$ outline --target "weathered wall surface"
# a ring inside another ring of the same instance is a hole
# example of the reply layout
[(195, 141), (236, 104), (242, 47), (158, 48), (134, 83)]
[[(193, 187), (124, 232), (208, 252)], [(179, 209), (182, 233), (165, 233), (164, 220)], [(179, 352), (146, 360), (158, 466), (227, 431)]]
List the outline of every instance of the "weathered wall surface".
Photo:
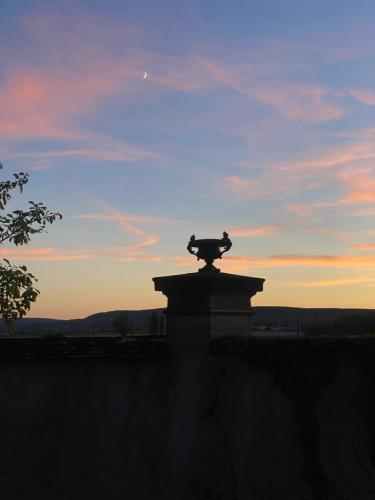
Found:
[(204, 357), (191, 354), (169, 357), (161, 349), (149, 353), (147, 344), (137, 353), (126, 354), (127, 347), (121, 346), (123, 356), (82, 349), (78, 354), (67, 353), (57, 345), (44, 350), (42, 355), (29, 354), (25, 343), (16, 353), (0, 342), (0, 384), (0, 499), (64, 500), (79, 499), (264, 500), (375, 499), (375, 394), (374, 341), (311, 341), (287, 340), (281, 341), (222, 342), (212, 346), (211, 353)]

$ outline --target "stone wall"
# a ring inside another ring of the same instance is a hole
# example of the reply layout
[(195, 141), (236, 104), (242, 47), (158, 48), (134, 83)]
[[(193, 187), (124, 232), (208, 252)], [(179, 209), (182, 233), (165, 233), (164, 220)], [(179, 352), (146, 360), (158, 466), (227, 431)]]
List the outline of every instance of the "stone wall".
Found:
[(358, 500), (375, 498), (375, 338), (348, 339), (257, 339), (212, 342), (210, 353), (198, 356), (191, 353), (169, 356), (162, 339), (119, 343), (115, 340), (25, 340), (5, 339), (0, 342), (0, 451), (0, 498), (6, 500), (142, 499), (193, 500), (302, 500), (333, 499)]

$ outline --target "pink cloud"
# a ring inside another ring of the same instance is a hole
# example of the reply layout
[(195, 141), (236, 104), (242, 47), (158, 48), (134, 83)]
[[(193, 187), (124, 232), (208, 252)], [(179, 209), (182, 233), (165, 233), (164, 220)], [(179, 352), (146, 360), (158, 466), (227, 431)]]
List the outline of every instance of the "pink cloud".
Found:
[(337, 178), (347, 190), (347, 194), (339, 201), (344, 204), (363, 204), (375, 202), (375, 169), (372, 165), (367, 167), (359, 168), (346, 168), (337, 173)]
[[(274, 167), (271, 171), (273, 185), (286, 185), (290, 196), (308, 189), (317, 193), (322, 187), (330, 189), (330, 195), (324, 199), (313, 199), (314, 192), (308, 196), (312, 201), (299, 201), (298, 198), (288, 202), (285, 209), (303, 217), (316, 210), (323, 209), (339, 209), (341, 213), (344, 206), (373, 203), (375, 199), (375, 174), (373, 162), (375, 155), (375, 141), (363, 140), (363, 134), (369, 137), (371, 129), (367, 129), (358, 135), (359, 141), (328, 151), (323, 154), (316, 155), (315, 159), (304, 160)], [(371, 210), (366, 209), (366, 215), (371, 217)]]
[(85, 135), (83, 131), (78, 131), (72, 122), (73, 118), (96, 107), (100, 99), (114, 91), (114, 83), (104, 77), (58, 71), (53, 69), (41, 70), (25, 69), (15, 71), (7, 77), (0, 87), (1, 96), (0, 111), (2, 118), (0, 125), (0, 133), (8, 138), (31, 137), (57, 138), (64, 139), (82, 139)]
[[(268, 196), (282, 191), (286, 194), (292, 195), (296, 192), (308, 189), (312, 191), (329, 186), (334, 190), (330, 198), (325, 200), (314, 200), (310, 202), (289, 201), (286, 210), (302, 216), (306, 215), (317, 209), (321, 209), (341, 207), (348, 204), (363, 204), (373, 202), (375, 198), (375, 177), (373, 167), (370, 161), (375, 157), (375, 141), (361, 141), (319, 155), (314, 159), (296, 162), (281, 166), (275, 166), (271, 168), (263, 168), (260, 173), (261, 177), (254, 179), (236, 175), (226, 177), (217, 183), (217, 188), (221, 194), (234, 194), (242, 198), (252, 198)], [(337, 193), (338, 188), (342, 190), (342, 194)], [(354, 167), (358, 162), (362, 162), (358, 166)]]
[[(285, 72), (286, 60), (275, 56), (275, 47), (268, 51), (272, 56), (269, 61), (264, 62), (257, 52), (252, 54), (251, 64), (245, 64), (228, 51), (219, 50), (219, 62), (210, 57), (197, 56), (193, 54), (175, 57), (163, 55), (127, 46), (130, 40), (134, 41), (142, 31), (139, 26), (125, 26), (120, 29), (116, 22), (104, 23), (99, 19), (81, 13), (75, 20), (67, 19), (54, 15), (36, 15), (27, 20), (26, 25), (33, 35), (33, 46), (38, 47), (38, 60), (42, 60), (43, 64), (33, 65), (32, 58), (18, 58), (4, 71), (5, 77), (0, 84), (2, 99), (0, 105), (1, 120), (0, 133), (4, 140), (27, 138), (55, 138), (80, 142), (80, 146), (56, 151), (23, 154), (46, 161), (68, 156), (92, 158), (111, 161), (140, 161), (156, 155), (144, 148), (113, 142), (109, 138), (90, 133), (82, 126), (82, 119), (119, 96), (151, 96), (158, 92), (173, 90), (184, 92), (206, 91), (225, 85), (248, 98), (262, 103), (275, 109), (288, 119), (318, 121), (339, 118), (344, 111), (328, 101), (329, 91), (320, 85), (288, 83), (282, 82), (269, 84), (269, 76), (276, 69)], [(141, 76), (146, 68), (149, 73), (149, 80), (143, 82)], [(122, 45), (124, 49), (120, 55), (114, 48)], [(294, 66), (289, 57), (288, 64)]]
[(336, 200), (330, 201), (319, 201), (308, 203), (301, 202), (289, 203), (286, 207), (287, 210), (300, 216), (305, 216), (309, 214), (313, 211), (317, 209), (338, 207), (341, 203)]
[[(191, 266), (192, 264), (192, 258), (190, 257), (172, 257), (171, 260), (174, 265), (179, 266)], [(193, 261), (194, 263), (194, 260)]]
[(274, 233), (279, 229), (275, 226), (262, 226), (264, 227), (248, 228), (237, 229), (231, 230), (231, 231), (230, 235), (236, 237), (250, 237), (261, 236), (269, 234)]
[(322, 121), (335, 120), (344, 116), (345, 112), (343, 108), (328, 102), (329, 90), (319, 85), (289, 84), (280, 84), (268, 87), (266, 86), (261, 86), (249, 92), (254, 98), (261, 102), (273, 107), (284, 116), (291, 120)]
[[(307, 84), (281, 81), (277, 83), (270, 84), (269, 81), (264, 81), (259, 77), (250, 76), (245, 73), (243, 65), (234, 63), (226, 64), (211, 60), (201, 58), (200, 60), (207, 72), (221, 84), (229, 87), (233, 90), (273, 108), (286, 118), (291, 120), (322, 121), (337, 119), (341, 118), (345, 113), (344, 109), (329, 102), (330, 91), (321, 85), (313, 84)], [(252, 74), (257, 73), (257, 68), (255, 67)]]
[(46, 248), (10, 248), (12, 249), (6, 248), (0, 248), (0, 255), (9, 255), (11, 252), (12, 256), (20, 255), (23, 256), (29, 255), (33, 256), (34, 255), (38, 256), (43, 255), (51, 254), (55, 251), (52, 247), (48, 247)]
[(302, 161), (280, 167), (281, 171), (289, 170), (290, 171), (309, 171), (322, 170), (357, 161), (367, 159), (375, 158), (375, 146), (372, 140), (371, 142), (361, 142), (332, 151), (320, 156), (314, 160)]
[(366, 244), (359, 244), (353, 245), (353, 247), (352, 248), (356, 250), (361, 250), (368, 251), (375, 250), (375, 243), (370, 243)]
[(92, 220), (112, 220), (118, 224), (125, 232), (136, 236), (140, 236), (144, 235), (144, 230), (139, 227), (140, 224), (165, 223), (167, 220), (156, 216), (133, 214), (127, 214), (120, 210), (110, 207), (107, 203), (100, 201), (96, 202), (105, 208), (105, 213), (82, 214), (74, 216), (76, 218)]
[(345, 285), (358, 284), (367, 283), (367, 284), (375, 282), (375, 278), (340, 278), (338, 279), (319, 280), (313, 281), (308, 281), (301, 284), (304, 286), (312, 287), (331, 286), (340, 286)]
[(375, 92), (360, 90), (353, 89), (349, 91), (349, 93), (352, 97), (356, 99), (362, 103), (373, 106), (375, 105)]
[(350, 215), (354, 216), (363, 217), (375, 217), (375, 208), (362, 208), (364, 209), (356, 210), (351, 212)]
[[(126, 90), (121, 80), (126, 80), (126, 75), (122, 78), (118, 75), (111, 73), (111, 68), (98, 69), (98, 74), (104, 73), (108, 75), (101, 81), (99, 76), (92, 76), (76, 71), (62, 71), (58, 73), (52, 68), (35, 70), (31, 69), (24, 69), (8, 76), (7, 80), (0, 85), (2, 96), (0, 104), (0, 110), (2, 117), (0, 124), (0, 131), (2, 138), (15, 139), (26, 137), (31, 138), (54, 138), (78, 141), (84, 146), (60, 150), (16, 153), (17, 157), (44, 158), (49, 159), (70, 156), (84, 156), (113, 161), (132, 161), (157, 156), (154, 152), (132, 145), (117, 141), (106, 135), (89, 132), (77, 125), (77, 119), (88, 113), (97, 109), (103, 101)], [(113, 72), (126, 73), (125, 68), (121, 68), (123, 63), (119, 64), (119, 69), (113, 68)]]
[[(265, 257), (243, 257), (226, 255), (220, 263), (219, 267), (226, 271), (229, 269), (243, 270), (253, 268), (272, 268), (295, 267), (324, 267), (331, 268), (374, 267), (375, 265), (375, 256), (333, 255), (315, 255), (293, 254), (287, 254), (285, 255), (276, 255)], [(182, 266), (191, 266), (192, 262), (190, 257), (175, 257), (171, 260), (175, 265)]]
[(132, 245), (120, 246), (113, 246), (106, 249), (110, 254), (120, 255), (113, 258), (113, 260), (117, 262), (136, 262), (140, 261), (145, 262), (159, 262), (165, 260), (165, 258), (161, 256), (157, 255), (150, 255), (148, 252), (149, 248), (156, 244), (156, 243), (160, 241), (158, 237), (150, 235), (141, 241), (136, 244)]
[(165, 257), (161, 256), (153, 256), (137, 255), (134, 255), (130, 256), (126, 256), (113, 259), (117, 262), (161, 262), (165, 260)]
[(132, 145), (123, 143), (118, 143), (104, 136), (93, 136), (82, 141), (91, 147), (84, 148), (34, 152), (27, 152), (17, 153), (12, 156), (19, 158), (28, 158), (42, 160), (58, 159), (68, 157), (85, 158), (89, 158), (97, 160), (102, 160), (124, 162), (131, 162), (143, 160), (149, 158), (157, 158), (157, 154), (148, 150), (136, 147)]
[(248, 264), (249, 266), (264, 267), (288, 267), (292, 266), (305, 267), (371, 267), (375, 266), (375, 256), (331, 255), (307, 255), (292, 254), (288, 255), (275, 255), (270, 257), (262, 258), (239, 257), (231, 256), (227, 256), (225, 260), (230, 262)]
[(314, 226), (304, 227), (304, 231), (310, 233), (314, 233), (333, 238), (337, 239), (341, 239), (345, 240), (353, 238), (353, 231), (343, 230), (339, 229), (327, 228)]
[(0, 249), (0, 256), (14, 260), (39, 261), (60, 261), (83, 260), (91, 259), (95, 257), (95, 253), (91, 251), (59, 251), (54, 248), (50, 247), (48, 248), (36, 248), (32, 249), (28, 248), (4, 248)]
[[(12, 156), (35, 158), (43, 165), (50, 161), (67, 156), (112, 161), (139, 161), (152, 157), (156, 154), (145, 148), (116, 141), (105, 135), (91, 132), (83, 125), (82, 118), (86, 119), (91, 113), (120, 95), (144, 89), (145, 85), (141, 85), (144, 63), (147, 58), (140, 53), (135, 56), (125, 55), (119, 56), (112, 50), (105, 48), (105, 43), (98, 43), (97, 32), (104, 29), (101, 20), (86, 16), (78, 20), (63, 19), (58, 16), (49, 16), (39, 15), (27, 20), (26, 25), (32, 32), (32, 43), (15, 57), (10, 57), (8, 63), (3, 63), (3, 78), (0, 82), (0, 91), (2, 98), (0, 102), (0, 133), (3, 143), (25, 138), (34, 138), (55, 139), (78, 142), (79, 146), (54, 151), (17, 153)], [(122, 43), (126, 40), (129, 29), (122, 28), (121, 33)], [(112, 40), (113, 34), (110, 29), (103, 37), (105, 41)], [(33, 64), (35, 54), (39, 63)]]
[(122, 249), (129, 253), (143, 253), (147, 247), (151, 246), (155, 244), (161, 240), (158, 237), (154, 236), (149, 236), (144, 240), (134, 245), (126, 246)]
[(343, 132), (339, 132), (335, 134), (338, 137), (355, 138), (364, 139), (373, 138), (375, 135), (375, 128), (367, 128), (363, 129), (351, 130)]
[(80, 69), (74, 68), (56, 69), (52, 67), (36, 69), (20, 69), (8, 75), (5, 81), (0, 84), (1, 99), (0, 104), (0, 133), (3, 141), (12, 141), (24, 138), (38, 138), (67, 140), (79, 143), (79, 147), (72, 147), (62, 150), (17, 153), (12, 156), (39, 159), (39, 166), (63, 157), (73, 157), (120, 162), (135, 162), (158, 157), (156, 153), (145, 148), (114, 140), (108, 136), (87, 131), (78, 124), (82, 117), (97, 109), (103, 102), (124, 91), (126, 79), (134, 79), (134, 69), (127, 72), (125, 65), (121, 62), (118, 67), (88, 68)]
[(281, 189), (279, 185), (276, 184), (272, 178), (262, 180), (250, 179), (238, 176), (227, 176), (217, 183), (217, 187), (221, 194), (228, 194), (232, 195), (234, 193), (242, 198), (252, 198), (271, 195), (271, 194), (279, 192)]

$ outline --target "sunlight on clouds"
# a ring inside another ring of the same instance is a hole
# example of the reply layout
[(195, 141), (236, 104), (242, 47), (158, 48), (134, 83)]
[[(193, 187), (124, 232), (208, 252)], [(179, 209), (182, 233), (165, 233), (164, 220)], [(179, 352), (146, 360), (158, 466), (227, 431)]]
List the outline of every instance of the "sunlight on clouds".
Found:
[(145, 231), (138, 226), (144, 224), (165, 223), (167, 220), (156, 216), (133, 214), (127, 214), (120, 210), (110, 207), (107, 203), (97, 200), (97, 203), (101, 205), (105, 208), (105, 212), (103, 213), (82, 214), (73, 216), (74, 218), (81, 219), (104, 221), (111, 220), (115, 222), (127, 233), (137, 236), (141, 236), (145, 234)]
[(251, 266), (262, 267), (288, 267), (292, 266), (309, 267), (371, 267), (375, 266), (375, 256), (331, 255), (276, 255), (264, 258), (255, 258), (245, 257), (227, 256), (226, 260), (231, 262), (240, 263), (247, 263)]
[(268, 79), (256, 78), (242, 74), (244, 66), (241, 62), (237, 65), (232, 63), (226, 65), (222, 62), (207, 59), (201, 60), (206, 69), (218, 82), (247, 97), (256, 100), (265, 105), (272, 107), (278, 112), (286, 118), (291, 120), (314, 121), (320, 121), (335, 120), (344, 116), (346, 110), (329, 102), (330, 90), (320, 85), (309, 85), (302, 83), (299, 84), (294, 81), (286, 82), (281, 80), (270, 84)]
[(310, 281), (302, 283), (302, 286), (315, 287), (335, 286), (339, 286), (357, 284), (375, 284), (375, 278), (344, 278), (340, 279), (332, 279), (322, 280)]
[(328, 98), (330, 94), (329, 90), (319, 85), (298, 85), (291, 83), (286, 85), (280, 82), (279, 84), (269, 88), (262, 86), (249, 92), (251, 96), (263, 103), (275, 107), (282, 115), (291, 120), (321, 121), (336, 120), (345, 116), (345, 110), (336, 105), (329, 103)]
[(348, 240), (352, 239), (355, 235), (355, 231), (353, 231), (342, 229), (329, 228), (325, 227), (313, 226), (309, 226), (304, 228), (305, 233), (313, 233), (318, 234), (332, 238), (340, 240)]
[(233, 196), (235, 193), (240, 199), (257, 198), (271, 195), (281, 191), (281, 187), (271, 179), (251, 179), (239, 176), (228, 176), (216, 182), (215, 188), (217, 193), (221, 195)]
[(33, 249), (25, 248), (0, 248), (0, 256), (14, 260), (31, 261), (64, 261), (85, 260), (92, 259), (96, 256), (96, 252), (90, 251), (62, 251), (52, 248), (37, 248)]
[[(329, 267), (335, 268), (338, 267), (350, 268), (363, 267), (375, 267), (375, 256), (332, 255), (292, 255), (275, 255), (267, 257), (242, 257), (230, 255), (226, 255), (222, 262), (220, 260), (220, 265), (224, 270), (227, 267), (239, 269), (249, 269), (252, 267), (263, 268), (278, 267)], [(191, 266), (191, 259), (187, 257), (173, 257), (172, 262), (178, 266)]]
[(369, 142), (360, 142), (340, 148), (319, 156), (315, 159), (312, 160), (302, 161), (279, 167), (281, 171), (295, 171), (302, 176), (306, 175), (306, 171), (311, 173), (313, 170), (327, 169), (355, 161), (375, 158), (375, 145), (373, 141)]
[(359, 244), (353, 245), (352, 249), (359, 250), (369, 251), (374, 250), (375, 252), (375, 243), (369, 243), (367, 244)]
[(372, 106), (374, 106), (375, 104), (375, 92), (366, 91), (362, 90), (355, 90), (353, 89), (349, 91), (350, 95), (362, 103)]
[(271, 234), (277, 232), (278, 228), (275, 226), (262, 226), (264, 227), (249, 228), (235, 229), (231, 230), (230, 236), (234, 237), (248, 237), (261, 236)]
[(11, 156), (14, 158), (19, 158), (36, 159), (46, 163), (46, 160), (54, 160), (68, 157), (70, 158), (102, 160), (114, 162), (135, 162), (147, 159), (157, 158), (159, 155), (149, 150), (144, 149), (131, 145), (114, 141), (110, 138), (100, 135), (93, 135), (90, 137), (82, 138), (81, 142), (85, 144), (87, 148), (77, 149), (69, 149), (49, 151), (28, 152), (16, 153)]
[(131, 256), (126, 256), (120, 257), (113, 259), (117, 262), (161, 262), (165, 260), (166, 259), (162, 256), (157, 256), (137, 255), (129, 255)]
[[(31, 198), (66, 204), (67, 214), (58, 232), (42, 236), (41, 248), (2, 248), (0, 255), (21, 262), (33, 261), (44, 288), (35, 310), (67, 315), (113, 308), (149, 307), (163, 302), (153, 291), (151, 277), (158, 273), (193, 272), (205, 264), (183, 255), (186, 235), (196, 230), (208, 234), (223, 218), (239, 254), (226, 254), (219, 266), (223, 272), (258, 274), (267, 278), (265, 292), (255, 300), (287, 305), (337, 305), (362, 304), (373, 307), (371, 274), (374, 270), (375, 170), (374, 93), (366, 79), (373, 67), (374, 47), (363, 35), (369, 22), (354, 3), (337, 16), (334, 27), (321, 23), (326, 7), (322, 4), (313, 9), (318, 16), (301, 24), (299, 34), (273, 30), (269, 22), (250, 32), (240, 29), (218, 34), (216, 20), (207, 17), (202, 24), (200, 2), (190, 7), (202, 29), (191, 38), (191, 29), (171, 31), (165, 43), (165, 20), (157, 9), (148, 16), (136, 3), (130, 10), (125, 1), (104, 12), (98, 5), (62, 7), (55, 2), (38, 11), (24, 2), (21, 20), (17, 1), (2, 29), (0, 91), (0, 157), (13, 171), (34, 169), (35, 183), (30, 183)], [(355, 35), (348, 36), (347, 16), (357, 20)], [(328, 270), (351, 275), (328, 278)], [(255, 25), (263, 13), (254, 9)], [(347, 285), (357, 285), (354, 298)], [(223, 3), (223, 17), (232, 6)], [(171, 214), (173, 218), (158, 218), (157, 214)], [(87, 208), (87, 197), (92, 201), (92, 210)], [(73, 280), (77, 297), (71, 294)]]
[(344, 169), (337, 174), (337, 178), (346, 188), (348, 192), (341, 201), (342, 203), (357, 204), (375, 202), (375, 164), (370, 166), (362, 168), (350, 168)]

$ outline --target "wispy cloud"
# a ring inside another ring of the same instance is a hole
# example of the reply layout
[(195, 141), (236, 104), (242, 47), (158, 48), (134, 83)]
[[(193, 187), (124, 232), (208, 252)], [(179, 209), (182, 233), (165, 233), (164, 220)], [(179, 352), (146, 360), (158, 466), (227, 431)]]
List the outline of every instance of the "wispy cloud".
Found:
[(150, 254), (150, 249), (161, 240), (154, 234), (150, 227), (156, 225), (163, 225), (170, 221), (154, 215), (134, 214), (128, 214), (111, 206), (106, 202), (100, 199), (95, 199), (95, 204), (103, 208), (103, 212), (77, 215), (74, 217), (88, 220), (107, 221), (114, 221), (123, 229), (126, 234), (136, 238), (135, 242), (131, 244), (108, 246), (104, 249), (104, 255), (110, 255), (112, 260), (118, 262), (159, 262), (166, 259), (158, 255)]
[[(286, 68), (295, 67), (292, 58), (275, 57), (275, 48), (265, 47), (266, 60), (262, 61), (256, 51), (250, 48), (251, 56), (247, 64), (236, 56), (237, 52), (218, 48), (216, 56), (202, 47), (199, 53), (192, 51), (175, 57), (138, 48), (133, 45), (130, 50), (126, 45), (140, 33), (139, 27), (125, 26), (121, 29), (114, 23), (107, 25), (92, 16), (84, 16), (74, 22), (61, 17), (40, 14), (28, 19), (26, 25), (34, 37), (32, 46), (39, 47), (38, 60), (44, 63), (33, 64), (33, 57), (17, 58), (4, 69), (5, 78), (0, 82), (1, 101), (0, 106), (1, 117), (0, 130), (3, 139), (41, 138), (73, 141), (80, 145), (47, 152), (28, 152), (24, 155), (55, 160), (64, 156), (88, 157), (112, 161), (140, 161), (154, 153), (143, 147), (118, 143), (116, 147), (109, 143), (110, 138), (99, 137), (83, 125), (90, 115), (119, 98), (129, 98), (156, 95), (161, 92), (177, 91), (184, 92), (203, 92), (225, 86), (242, 95), (247, 101), (249, 107), (255, 101), (275, 110), (288, 120), (301, 120), (322, 121), (340, 118), (344, 114), (344, 110), (330, 101), (331, 91), (320, 84), (296, 83), (295, 78), (289, 81), (285, 79)], [(149, 71), (151, 85), (141, 77), (145, 68)], [(119, 44), (125, 46), (121, 54), (115, 49)], [(283, 74), (283, 79), (277, 80), (275, 74)], [(97, 32), (101, 32), (101, 39), (104, 43), (98, 41)]]
[(353, 216), (362, 217), (375, 217), (375, 208), (369, 207), (371, 208), (365, 208), (358, 210), (351, 211), (349, 215)]
[(99, 104), (100, 100), (109, 95), (115, 90), (114, 82), (100, 74), (94, 75), (89, 75), (83, 71), (73, 73), (53, 68), (39, 69), (24, 68), (11, 72), (0, 87), (2, 97), (0, 108), (2, 119), (0, 125), (0, 131), (3, 138), (13, 139), (22, 137), (71, 139), (79, 140), (86, 138), (86, 133), (78, 128), (73, 119), (96, 108)]
[[(142, 80), (145, 58), (140, 51), (135, 57), (127, 53), (120, 56), (103, 43), (98, 42), (97, 31), (103, 31), (103, 26), (93, 17), (86, 16), (78, 22), (72, 22), (60, 16), (48, 16), (41, 14), (27, 20), (26, 26), (31, 32), (31, 48), (9, 58), (8, 64), (3, 64), (3, 78), (0, 82), (0, 92), (2, 96), (0, 103), (0, 132), (2, 143), (9, 143), (9, 155), (39, 160), (40, 166), (64, 157), (71, 157), (123, 162), (141, 161), (157, 155), (142, 145), (134, 145), (126, 141), (116, 140), (109, 135), (98, 133), (98, 127), (90, 127), (90, 116), (123, 94), (130, 95), (136, 91), (141, 93), (146, 84)], [(33, 150), (13, 153), (11, 144), (22, 139), (38, 139), (63, 141), (63, 148), (40, 151)], [(121, 33), (122, 42), (127, 40), (128, 27), (124, 27)], [(113, 35), (110, 28), (104, 37), (105, 41), (112, 39)]]
[(165, 257), (156, 255), (148, 256), (150, 255), (130, 255), (126, 256), (120, 257), (113, 259), (117, 262), (161, 262), (165, 260)]
[(309, 214), (313, 211), (317, 209), (324, 209), (337, 207), (341, 204), (336, 199), (331, 201), (326, 201), (304, 202), (295, 202), (287, 204), (286, 207), (287, 210), (300, 216), (305, 216)]
[[(257, 72), (256, 68), (250, 66), (250, 74), (247, 73), (243, 64), (217, 62), (212, 59), (201, 59), (202, 63), (208, 73), (220, 83), (245, 96), (273, 108), (285, 118), (291, 120), (314, 121), (324, 121), (338, 119), (345, 115), (345, 110), (329, 101), (331, 91), (320, 84), (308, 84), (282, 80), (269, 82), (266, 78), (254, 78)], [(264, 74), (264, 64), (261, 70)]]
[(356, 99), (360, 102), (368, 105), (373, 106), (375, 105), (375, 92), (368, 91), (356, 89), (352, 89), (348, 92), (352, 97)]
[(353, 231), (342, 229), (331, 228), (315, 226), (309, 226), (304, 228), (304, 231), (308, 233), (314, 233), (318, 234), (332, 238), (341, 240), (345, 240), (353, 238), (355, 232)]
[(352, 246), (353, 249), (357, 250), (370, 251), (375, 250), (375, 243), (369, 243), (365, 244), (357, 244)]
[(141, 229), (140, 225), (158, 223), (165, 223), (167, 220), (157, 216), (134, 214), (127, 214), (120, 210), (111, 207), (107, 204), (103, 202), (99, 202), (105, 206), (105, 212), (103, 213), (80, 214), (73, 217), (75, 218), (93, 220), (111, 220), (117, 223), (126, 233), (137, 236), (141, 236), (145, 234), (145, 230)]
[(159, 154), (146, 149), (129, 144), (121, 143), (103, 135), (93, 135), (82, 138), (81, 143), (87, 146), (86, 148), (76, 149), (68, 149), (44, 151), (35, 151), (16, 153), (11, 156), (15, 158), (24, 158), (38, 160), (41, 165), (50, 163), (50, 160), (54, 160), (68, 157), (71, 158), (102, 160), (114, 162), (135, 162), (153, 158), (159, 158)]
[(4, 248), (0, 249), (0, 256), (3, 258), (8, 258), (13, 260), (34, 261), (64, 261), (85, 260), (92, 259), (96, 256), (96, 252), (83, 250), (69, 251), (61, 251), (51, 247), (46, 248), (36, 248), (32, 249), (26, 248)]
[(339, 286), (355, 284), (366, 284), (375, 283), (375, 278), (340, 278), (338, 279), (331, 279), (323, 280), (307, 281), (302, 283), (302, 286), (315, 287), (335, 286)]
[(345, 186), (347, 190), (347, 194), (341, 199), (341, 203), (353, 204), (370, 203), (375, 202), (375, 165), (371, 165), (361, 168), (355, 168), (353, 167), (344, 169), (337, 173), (337, 178), (341, 184)]
[[(242, 269), (261, 268), (305, 267), (338, 268), (375, 267), (375, 255), (367, 256), (343, 255), (319, 255), (297, 254), (286, 254), (284, 255), (276, 255), (264, 257), (252, 257), (227, 255), (220, 263), (220, 267), (226, 270), (230, 268)], [(171, 260), (175, 265), (182, 266), (191, 266), (191, 259), (187, 257), (175, 257)]]
[(114, 255), (114, 261), (119, 262), (159, 262), (165, 260), (165, 257), (158, 255), (151, 255), (148, 253), (150, 248), (161, 240), (157, 237), (152, 235), (148, 236), (140, 242), (133, 245), (117, 246), (108, 247), (106, 251)]
[(362, 160), (375, 158), (375, 146), (373, 141), (362, 141), (333, 150), (319, 156), (314, 160), (301, 161), (279, 167), (281, 171), (295, 171), (302, 175), (306, 171), (310, 173), (319, 170), (329, 169), (337, 166)]
[(264, 267), (289, 267), (293, 266), (304, 267), (371, 267), (375, 266), (375, 256), (333, 255), (309, 255), (287, 254), (285, 255), (278, 255), (262, 258), (227, 256), (225, 260), (236, 263), (248, 264), (249, 266)]
[(100, 77), (99, 74), (105, 74), (105, 68), (91, 76), (79, 71), (69, 72), (47, 68), (38, 70), (32, 69), (24, 69), (8, 76), (7, 80), (0, 85), (1, 94), (0, 111), (2, 118), (0, 124), (0, 132), (3, 142), (12, 143), (19, 139), (53, 139), (62, 140), (74, 146), (56, 150), (13, 152), (9, 145), (9, 156), (32, 159), (42, 166), (65, 157), (121, 162), (137, 162), (159, 157), (157, 153), (144, 147), (116, 140), (105, 134), (101, 134), (85, 129), (79, 124), (82, 117), (97, 109), (102, 100), (123, 89), (119, 83), (112, 81), (109, 72), (107, 77)]
[(235, 229), (231, 230), (231, 231), (230, 235), (236, 237), (251, 237), (262, 236), (274, 233), (278, 231), (278, 227), (273, 225), (268, 225), (270, 226), (266, 226), (251, 228), (245, 228)]
[(233, 175), (225, 177), (214, 184), (217, 192), (222, 195), (232, 196), (234, 194), (241, 199), (247, 199), (268, 196), (280, 192), (281, 188), (272, 178), (264, 179), (250, 179), (246, 177)]
[(281, 83), (267, 88), (262, 86), (251, 91), (250, 94), (259, 101), (273, 107), (285, 117), (291, 120), (314, 121), (321, 122), (319, 121), (337, 120), (345, 115), (345, 110), (337, 105), (330, 103), (329, 98), (330, 93), (328, 89), (320, 85), (286, 84)]
[(112, 250), (124, 252), (130, 254), (141, 254), (145, 252), (147, 248), (155, 244), (160, 240), (158, 237), (154, 236), (148, 236), (147, 238), (138, 243), (133, 245), (115, 246), (109, 248), (109, 250)]
[[(375, 201), (375, 168), (372, 162), (363, 162), (359, 165), (354, 162), (349, 166), (345, 165), (331, 172), (327, 180), (328, 183), (335, 187), (336, 194), (331, 193), (329, 199), (323, 200), (317, 200), (309, 202), (292, 202), (288, 204), (286, 208), (290, 211), (302, 216), (306, 215), (317, 209), (329, 209), (347, 206), (373, 204)], [(370, 206), (368, 215), (374, 212)], [(343, 194), (336, 193), (339, 188)]]

